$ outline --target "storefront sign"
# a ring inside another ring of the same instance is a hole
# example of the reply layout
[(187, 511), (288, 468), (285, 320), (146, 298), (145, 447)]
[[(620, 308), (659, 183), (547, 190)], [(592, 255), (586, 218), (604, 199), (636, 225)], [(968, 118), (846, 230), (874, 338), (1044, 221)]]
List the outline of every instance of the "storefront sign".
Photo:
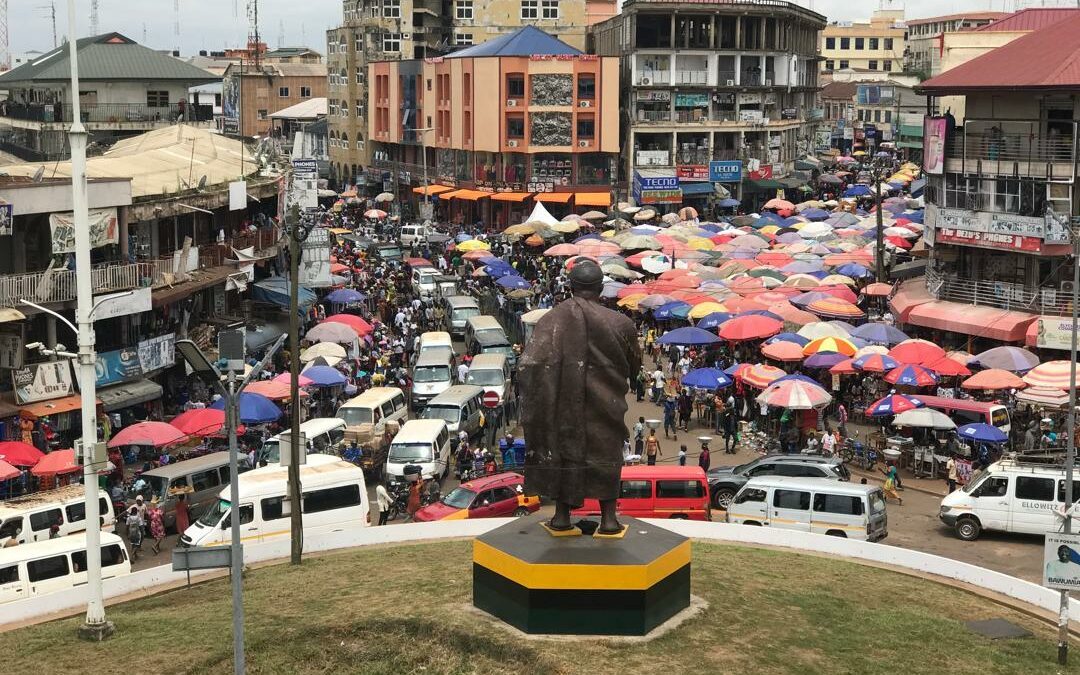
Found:
[(643, 176), (639, 173), (635, 171), (634, 180), (637, 187), (642, 190), (678, 190), (679, 186), (679, 180), (676, 175), (668, 176)]
[(744, 123), (760, 123), (764, 120), (762, 111), (758, 110), (739, 110), (739, 120)]
[(170, 333), (138, 342), (138, 359), (144, 374), (172, 366), (175, 360), (175, 333)]
[(677, 178), (681, 180), (696, 180), (705, 181), (710, 180), (710, 176), (709, 167), (705, 165), (685, 165), (676, 167)]
[(979, 217), (979, 215), (974, 211), (952, 208), (940, 208), (938, 211), (936, 225), (941, 228), (947, 228), (974, 231), (987, 231), (988, 227)]
[(1073, 331), (1071, 318), (1040, 317), (1037, 321), (1036, 347), (1060, 350), (1070, 350)]
[(332, 282), (330, 256), (331, 236), (328, 229), (317, 227), (311, 231), (308, 237), (301, 245), (302, 255), (299, 267), (299, 280), (301, 285), (324, 288), (330, 286)]
[(772, 165), (761, 165), (758, 170), (748, 172), (748, 178), (752, 180), (758, 180), (771, 179), (773, 176), (773, 169)]
[(142, 377), (143, 371), (139, 358), (139, 353), (137, 349), (126, 348), (118, 350), (98, 354), (95, 366), (96, 374), (96, 386), (100, 388), (109, 385), (128, 381)]
[(709, 167), (709, 180), (713, 182), (727, 182), (732, 183), (741, 181), (742, 167), (741, 161), (736, 160), (734, 161), (711, 161)]
[(641, 190), (636, 199), (637, 203), (642, 205), (655, 204), (678, 204), (682, 203), (682, 192), (680, 188), (673, 190)]
[(1001, 213), (992, 213), (990, 219), (988, 231), (992, 233), (1003, 234), (1014, 234), (1032, 237), (1043, 238), (1045, 231), (1045, 222), (1043, 218), (1039, 218)]
[(31, 364), (13, 371), (12, 377), (16, 403), (21, 405), (46, 400), (68, 396), (74, 393), (74, 388), (69, 360), (64, 359), (59, 361)]
[(935, 117), (925, 116), (924, 120), (923, 139), (923, 160), (924, 171), (929, 174), (938, 175), (943, 174), (944, 158), (947, 130), (947, 122), (945, 117)]
[(707, 107), (709, 104), (709, 94), (676, 94), (675, 99), (675, 107)]
[(535, 181), (526, 183), (526, 192), (549, 193), (555, 191), (555, 183), (548, 181)]
[(18, 323), (0, 326), (0, 368), (14, 369), (22, 367), (24, 362), (24, 334), (25, 324)]
[(529, 56), (531, 61), (597, 61), (599, 56), (588, 54), (534, 54)]
[(147, 287), (125, 292), (93, 297), (94, 307), (92, 318), (95, 322), (111, 318), (151, 311), (152, 307), (151, 289)]
[(781, 118), (787, 120), (793, 120), (797, 118), (797, 109), (793, 108), (786, 108), (781, 111)]
[(638, 101), (657, 102), (669, 102), (671, 99), (671, 91), (649, 90), (640, 90), (636, 92), (636, 98)]
[[(90, 248), (96, 248), (118, 243), (118, 225), (117, 212), (115, 207), (99, 209), (89, 209)], [(55, 255), (75, 252), (75, 228), (74, 217), (71, 212), (50, 214), (49, 220), (51, 229), (52, 251)]]
[(936, 243), (954, 243), (985, 248), (1034, 252), (1040, 251), (1042, 247), (1042, 240), (1034, 237), (967, 230), (963, 230), (946, 227), (937, 228), (936, 237)]

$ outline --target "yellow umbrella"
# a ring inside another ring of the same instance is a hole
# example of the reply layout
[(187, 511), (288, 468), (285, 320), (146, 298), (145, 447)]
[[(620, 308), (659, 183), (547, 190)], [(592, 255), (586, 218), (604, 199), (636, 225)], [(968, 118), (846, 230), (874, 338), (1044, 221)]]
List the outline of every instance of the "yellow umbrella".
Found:
[(769, 225), (762, 228), (758, 231), (764, 234), (774, 234), (781, 229), (778, 225)]
[(457, 250), (467, 252), (481, 250), (490, 250), (491, 246), (487, 243), (476, 239), (472, 239), (460, 243), (456, 245)]
[(727, 308), (722, 304), (715, 302), (703, 302), (692, 307), (688, 314), (688, 318), (697, 320), (715, 312), (728, 312)]
[(351, 233), (351, 230), (344, 228), (329, 228), (329, 232), (335, 235), (340, 235), (344, 234)]
[(814, 340), (806, 345), (803, 349), (803, 353), (808, 356), (820, 352), (826, 352), (843, 354), (844, 356), (851, 357), (856, 353), (857, 349), (853, 343), (843, 338), (835, 337), (823, 337)]
[(860, 150), (852, 153), (852, 156), (863, 156), (867, 154), (865, 151)]
[(804, 222), (798, 222), (791, 225), (792, 228), (796, 230), (800, 230), (807, 226), (810, 223)]
[(582, 227), (579, 221), (564, 221), (551, 225), (550, 228), (555, 231), (566, 234), (578, 231)]
[(855, 287), (857, 284), (851, 277), (839, 274), (832, 274), (834, 275), (829, 275), (820, 280), (820, 285), (831, 285), (840, 284)]
[(535, 230), (533, 226), (526, 224), (517, 224), (504, 229), (503, 234), (507, 236), (520, 236), (533, 234)]
[(690, 237), (687, 242), (689, 247), (696, 250), (714, 250), (714, 243), (709, 239), (701, 237)]
[(602, 232), (600, 236), (604, 238), (612, 238), (617, 234), (616, 230), (612, 229), (610, 230), (606, 230)]
[(641, 293), (639, 294), (632, 294), (625, 297), (618, 301), (617, 305), (621, 307), (628, 308), (636, 311), (638, 308), (638, 303), (649, 294)]

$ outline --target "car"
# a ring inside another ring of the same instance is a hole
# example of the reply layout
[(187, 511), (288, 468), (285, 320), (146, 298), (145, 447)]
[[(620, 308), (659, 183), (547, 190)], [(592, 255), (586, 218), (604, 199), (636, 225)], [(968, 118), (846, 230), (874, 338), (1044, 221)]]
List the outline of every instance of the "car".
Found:
[(782, 476), (812, 478), (825, 478), (842, 481), (850, 480), (850, 473), (841, 458), (821, 455), (797, 455), (771, 454), (740, 465), (715, 467), (707, 473), (714, 508), (726, 510), (732, 499), (739, 490), (750, 478), (760, 476)]
[(497, 517), (523, 516), (537, 511), (540, 507), (539, 496), (525, 496), (523, 492), (524, 479), (521, 474), (510, 472), (483, 477), (463, 483), (446, 495), (438, 502), (423, 507), (414, 514), (413, 519), (420, 522)]

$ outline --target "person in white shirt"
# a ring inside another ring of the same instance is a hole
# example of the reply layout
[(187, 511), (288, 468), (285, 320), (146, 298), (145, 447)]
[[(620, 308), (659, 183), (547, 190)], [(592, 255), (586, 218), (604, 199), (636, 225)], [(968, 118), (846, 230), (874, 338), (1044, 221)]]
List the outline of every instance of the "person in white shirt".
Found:
[(384, 485), (380, 482), (376, 488), (376, 495), (379, 512), (379, 526), (386, 525), (391, 505), (391, 499)]
[(834, 435), (830, 430), (826, 429), (821, 442), (823, 453), (827, 456), (831, 456), (834, 454), (836, 443), (836, 439)]
[(464, 384), (466, 380), (469, 370), (469, 365), (463, 362), (457, 366), (457, 375), (459, 383)]
[(654, 403), (658, 402), (659, 397), (663, 390), (665, 379), (664, 374), (660, 368), (656, 368), (652, 374), (653, 388), (653, 394), (652, 399)]

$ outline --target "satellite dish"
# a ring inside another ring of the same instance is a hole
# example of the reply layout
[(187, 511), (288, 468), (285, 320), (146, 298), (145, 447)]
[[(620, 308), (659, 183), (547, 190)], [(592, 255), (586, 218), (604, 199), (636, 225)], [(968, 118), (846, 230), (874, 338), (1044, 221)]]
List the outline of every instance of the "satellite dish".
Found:
[(36, 183), (40, 183), (42, 180), (45, 172), (45, 168), (42, 164), (35, 172), (32, 177), (32, 182)]
[(207, 175), (202, 175), (198, 182), (198, 190), (201, 191), (206, 187), (207, 181)]

